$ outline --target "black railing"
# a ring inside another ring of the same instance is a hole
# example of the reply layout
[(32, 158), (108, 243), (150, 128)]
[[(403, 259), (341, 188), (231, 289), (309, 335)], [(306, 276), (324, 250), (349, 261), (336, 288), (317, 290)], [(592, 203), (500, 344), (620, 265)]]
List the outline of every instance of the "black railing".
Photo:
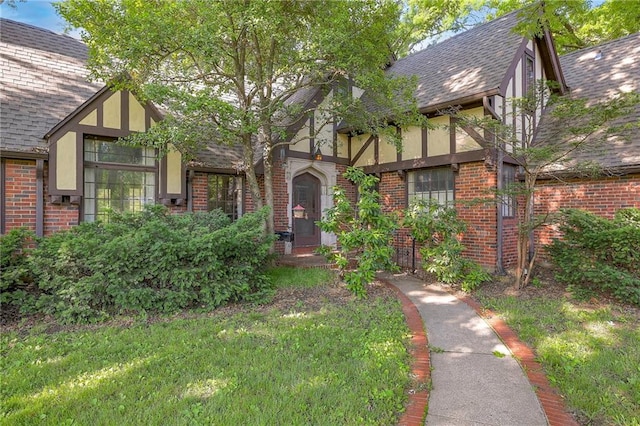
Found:
[(415, 239), (405, 230), (395, 231), (394, 236), (395, 262), (402, 270), (412, 272), (410, 273), (415, 273), (418, 267), (417, 251)]

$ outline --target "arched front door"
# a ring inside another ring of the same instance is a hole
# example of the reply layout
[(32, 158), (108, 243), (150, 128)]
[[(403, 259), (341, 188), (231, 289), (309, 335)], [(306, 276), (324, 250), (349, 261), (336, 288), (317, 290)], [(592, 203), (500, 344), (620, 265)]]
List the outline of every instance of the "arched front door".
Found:
[(294, 210), (293, 217), (294, 247), (315, 247), (320, 246), (320, 231), (315, 222), (321, 218), (320, 203), (320, 180), (309, 173), (306, 173), (293, 178), (293, 204), (294, 208), (298, 206), (304, 208), (304, 212), (299, 209), (297, 214)]

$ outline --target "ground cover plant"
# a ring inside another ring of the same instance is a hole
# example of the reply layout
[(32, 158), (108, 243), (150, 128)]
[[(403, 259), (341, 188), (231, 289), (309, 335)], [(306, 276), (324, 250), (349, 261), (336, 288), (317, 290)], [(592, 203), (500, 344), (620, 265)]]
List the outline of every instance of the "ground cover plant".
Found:
[(581, 425), (640, 425), (640, 310), (632, 305), (622, 305), (612, 299), (593, 299), (589, 302), (579, 301), (571, 298), (571, 294), (564, 291), (564, 286), (551, 280), (538, 280), (524, 291), (514, 295), (504, 291), (505, 287), (495, 283), (484, 286), (474, 293), (484, 306), (501, 315), (520, 337), (534, 349), (552, 385), (558, 389), (565, 399), (569, 408)]
[(14, 327), (2, 334), (2, 381), (0, 385), (0, 424), (22, 425), (41, 424), (250, 424), (254, 425), (359, 424), (395, 424), (406, 400), (406, 390), (409, 385), (408, 331), (400, 305), (392, 291), (380, 285), (370, 286), (368, 300), (359, 300), (336, 281), (331, 271), (279, 268), (266, 274), (277, 279), (279, 288), (271, 303), (266, 305), (237, 304), (221, 307), (209, 314), (185, 313), (172, 317), (129, 317), (97, 325), (63, 326), (41, 323), (30, 328)]

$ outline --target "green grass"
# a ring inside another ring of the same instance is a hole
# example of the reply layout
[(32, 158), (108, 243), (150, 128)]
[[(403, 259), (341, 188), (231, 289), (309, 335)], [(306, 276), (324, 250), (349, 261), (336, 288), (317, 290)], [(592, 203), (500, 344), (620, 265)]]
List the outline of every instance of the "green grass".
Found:
[[(104, 326), (89, 330), (48, 334), (34, 330), (24, 337), (11, 332), (2, 334), (2, 378), (0, 384), (0, 424), (22, 425), (51, 424), (119, 425), (124, 424), (169, 425), (223, 424), (282, 425), (394, 424), (406, 401), (406, 390), (409, 384), (408, 332), (399, 302), (380, 298), (349, 302), (345, 307), (328, 303), (319, 311), (300, 313), (269, 311), (250, 311), (230, 316), (215, 315), (188, 319), (174, 319), (151, 324), (141, 323), (128, 327)], [(304, 270), (307, 277), (317, 273)]]
[(304, 288), (313, 287), (325, 283), (333, 282), (334, 278), (334, 272), (330, 270), (321, 268), (300, 268), (296, 269), (289, 267), (283, 266), (271, 268), (268, 272), (268, 275), (277, 288), (290, 287), (300, 287)]
[(534, 348), (552, 384), (558, 388), (565, 398), (570, 408), (576, 412), (581, 420), (590, 424), (640, 425), (640, 329), (637, 319), (625, 314), (614, 305), (598, 309), (584, 307), (566, 300), (540, 298), (527, 300), (511, 297), (490, 298), (482, 297), (480, 290), (478, 296), (484, 305), (500, 314), (521, 338)]

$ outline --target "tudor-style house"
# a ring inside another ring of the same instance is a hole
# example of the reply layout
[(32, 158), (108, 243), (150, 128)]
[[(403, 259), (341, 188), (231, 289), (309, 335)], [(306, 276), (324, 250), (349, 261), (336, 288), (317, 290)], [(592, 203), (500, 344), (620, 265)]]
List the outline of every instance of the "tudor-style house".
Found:
[[(388, 69), (388, 73), (418, 77), (416, 96), (420, 110), (432, 124), (429, 128), (399, 128), (404, 144), (401, 152), (382, 138), (365, 134), (351, 134), (318, 113), (290, 125), (291, 144), (274, 152), (275, 229), (294, 232), (293, 241), (278, 241), (279, 253), (309, 252), (322, 244), (335, 244), (335, 236), (321, 232), (315, 223), (333, 203), (332, 188), (340, 184), (356, 199), (355, 189), (341, 176), (350, 164), (380, 177), (379, 190), (388, 209), (404, 209), (412, 199), (434, 199), (445, 205), (455, 205), (469, 226), (464, 238), (468, 256), (488, 267), (505, 268), (515, 260), (516, 221), (514, 203), (465, 205), (462, 201), (472, 200), (517, 177), (517, 164), (513, 159), (496, 157), (480, 129), (455, 125), (456, 118), (445, 113), (451, 107), (460, 108), (459, 114), (480, 117), (489, 116), (511, 126), (522, 140), (536, 136), (525, 115), (513, 108), (512, 99), (523, 96), (537, 80), (554, 80), (559, 94), (585, 96), (595, 101), (618, 90), (640, 90), (640, 38), (637, 34), (558, 59), (550, 33), (531, 40), (512, 32), (518, 17), (514, 12), (396, 61)], [(29, 227), (42, 236), (86, 221), (101, 220), (109, 210), (138, 211), (147, 203), (163, 203), (176, 212), (201, 211), (222, 207), (232, 218), (252, 209), (252, 202), (236, 164), (241, 161), (240, 150), (213, 144), (194, 161), (184, 162), (179, 152), (171, 151), (159, 161), (154, 150), (114, 145), (115, 138), (145, 131), (164, 117), (152, 104), (141, 104), (131, 92), (112, 92), (102, 84), (89, 83), (86, 69), (87, 49), (82, 43), (64, 35), (3, 19), (0, 34), (2, 101), (0, 152), (1, 159), (0, 224), (2, 233), (19, 226)], [(620, 207), (640, 206), (640, 138), (636, 133), (629, 142), (613, 141), (604, 157), (615, 174), (599, 179), (572, 178), (571, 186), (561, 186), (553, 180), (544, 183), (536, 204), (538, 209), (568, 206), (586, 208), (609, 216)], [(330, 97), (320, 89), (301, 94), (301, 102), (320, 104)], [(545, 121), (541, 108), (532, 114), (534, 126)], [(638, 109), (629, 122), (640, 118)], [(352, 96), (363, 95), (355, 87)]]

